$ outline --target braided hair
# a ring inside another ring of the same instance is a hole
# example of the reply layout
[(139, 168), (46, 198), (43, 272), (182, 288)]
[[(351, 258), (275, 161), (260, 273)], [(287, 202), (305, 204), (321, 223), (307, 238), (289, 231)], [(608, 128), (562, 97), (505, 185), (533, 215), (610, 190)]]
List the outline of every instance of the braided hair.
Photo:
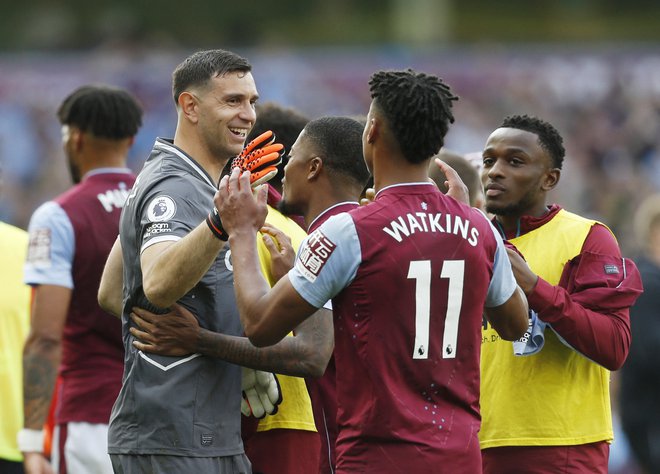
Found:
[(383, 113), (406, 159), (412, 163), (421, 163), (436, 154), (444, 144), (444, 139), (450, 124), (454, 122), (451, 103), (459, 99), (441, 79), (435, 76), (416, 72), (410, 68), (404, 71), (382, 71), (374, 73), (369, 82), (371, 97), (377, 106)]
[(513, 128), (529, 132), (537, 135), (541, 147), (549, 154), (552, 161), (552, 166), (561, 170), (565, 153), (563, 144), (563, 140), (556, 128), (549, 123), (538, 118), (526, 115), (513, 115), (506, 117), (499, 128)]
[(72, 125), (84, 132), (89, 133), (97, 137), (114, 140), (120, 140), (135, 136), (142, 123), (143, 110), (136, 99), (128, 92), (122, 89), (104, 85), (86, 85), (77, 89), (64, 99), (57, 111), (57, 117), (62, 125)]

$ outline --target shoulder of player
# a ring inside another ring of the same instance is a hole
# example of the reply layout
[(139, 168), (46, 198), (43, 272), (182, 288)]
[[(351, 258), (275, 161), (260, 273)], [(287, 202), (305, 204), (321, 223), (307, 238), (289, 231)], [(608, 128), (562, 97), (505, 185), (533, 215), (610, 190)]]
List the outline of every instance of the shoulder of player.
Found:
[(33, 213), (30, 219), (29, 229), (36, 227), (48, 227), (51, 223), (55, 223), (68, 218), (65, 212), (57, 200), (50, 200), (39, 205)]

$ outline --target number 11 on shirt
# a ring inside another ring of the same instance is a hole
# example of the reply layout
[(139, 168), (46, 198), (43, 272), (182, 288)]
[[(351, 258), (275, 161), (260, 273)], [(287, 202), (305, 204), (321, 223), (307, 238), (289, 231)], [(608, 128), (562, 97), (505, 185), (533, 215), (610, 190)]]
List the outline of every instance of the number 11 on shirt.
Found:
[[(426, 260), (410, 261), (407, 279), (416, 279), (416, 286), (415, 339), (413, 353), (413, 359), (427, 359), (429, 350), (430, 303), (431, 287), (431, 260)], [(449, 279), (447, 302), (447, 310), (444, 327), (442, 358), (455, 358), (457, 350), (456, 345), (460, 312), (462, 303), (465, 264), (464, 260), (445, 260), (443, 264), (440, 277)]]

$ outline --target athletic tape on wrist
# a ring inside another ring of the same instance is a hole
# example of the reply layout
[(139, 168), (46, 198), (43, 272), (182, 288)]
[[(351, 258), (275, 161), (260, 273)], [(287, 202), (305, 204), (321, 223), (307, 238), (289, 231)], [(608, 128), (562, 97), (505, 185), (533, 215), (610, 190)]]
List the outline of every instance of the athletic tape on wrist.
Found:
[(22, 429), (18, 432), (17, 439), (18, 447), (21, 452), (35, 452), (42, 453), (44, 449), (44, 434), (43, 430), (26, 429)]

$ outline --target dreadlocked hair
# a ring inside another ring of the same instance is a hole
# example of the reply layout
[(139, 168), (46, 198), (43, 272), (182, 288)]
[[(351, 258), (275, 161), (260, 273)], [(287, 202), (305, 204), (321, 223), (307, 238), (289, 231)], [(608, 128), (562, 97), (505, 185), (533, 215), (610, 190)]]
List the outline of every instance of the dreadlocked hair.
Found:
[(113, 140), (120, 140), (135, 136), (142, 123), (143, 110), (137, 100), (128, 92), (122, 89), (104, 85), (86, 85), (75, 90), (62, 102), (57, 111), (57, 117), (62, 125), (73, 125), (85, 133), (89, 133), (97, 137)]
[(538, 118), (526, 115), (513, 115), (506, 117), (500, 126), (502, 128), (513, 128), (529, 132), (537, 135), (541, 146), (549, 155), (552, 161), (552, 166), (561, 170), (565, 153), (563, 144), (563, 140), (556, 128), (549, 123)]
[(451, 103), (459, 99), (441, 79), (435, 76), (416, 72), (410, 68), (404, 71), (381, 71), (373, 74), (369, 82), (371, 97), (384, 115), (407, 160), (412, 163), (421, 163), (439, 152), (450, 124), (454, 122)]

